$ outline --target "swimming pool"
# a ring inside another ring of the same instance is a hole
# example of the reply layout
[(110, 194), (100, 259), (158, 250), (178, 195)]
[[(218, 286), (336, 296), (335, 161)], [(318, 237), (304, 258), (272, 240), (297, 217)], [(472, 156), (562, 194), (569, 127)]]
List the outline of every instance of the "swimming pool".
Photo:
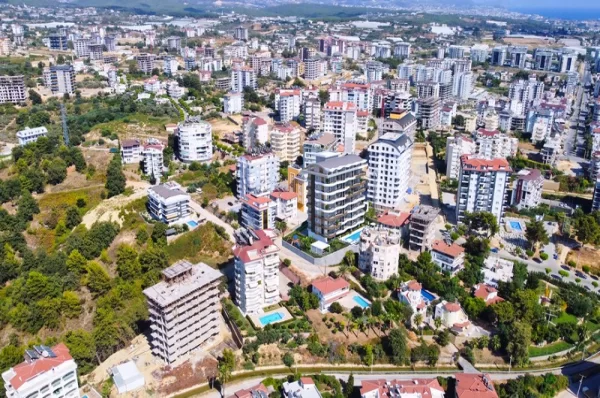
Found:
[(264, 326), (265, 326), (272, 323), (277, 322), (283, 319), (283, 315), (278, 312), (274, 312), (276, 313), (269, 314), (259, 318), (260, 323)]
[(518, 231), (522, 231), (521, 224), (520, 222), (516, 221), (509, 221), (509, 224), (512, 229)]
[(353, 299), (360, 307), (364, 309), (369, 307), (370, 305), (363, 297), (356, 295), (353, 298)]
[(344, 241), (350, 244), (356, 244), (360, 240), (360, 236), (362, 231), (362, 228), (358, 230), (347, 236), (341, 239)]
[(434, 299), (435, 301), (435, 296), (431, 293), (424, 289), (422, 289), (421, 292), (422, 297), (425, 301), (432, 302)]
[(198, 223), (197, 222), (192, 220), (193, 221), (188, 221), (187, 224), (192, 228), (194, 228), (198, 226)]

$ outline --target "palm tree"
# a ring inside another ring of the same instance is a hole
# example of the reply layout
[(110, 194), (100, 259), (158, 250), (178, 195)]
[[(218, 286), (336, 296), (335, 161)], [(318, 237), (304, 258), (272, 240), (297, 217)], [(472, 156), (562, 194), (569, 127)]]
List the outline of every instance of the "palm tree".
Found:
[(414, 317), (414, 322), (416, 326), (420, 329), (422, 333), (421, 325), (423, 321), (423, 315), (419, 313), (417, 313)]

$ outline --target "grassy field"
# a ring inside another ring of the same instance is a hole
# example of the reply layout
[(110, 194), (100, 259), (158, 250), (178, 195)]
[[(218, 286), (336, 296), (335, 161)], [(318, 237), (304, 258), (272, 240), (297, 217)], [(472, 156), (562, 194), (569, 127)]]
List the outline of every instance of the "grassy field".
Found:
[(200, 262), (204, 262), (211, 266), (216, 267), (227, 262), (232, 255), (231, 243), (219, 235), (215, 229), (214, 223), (206, 222), (190, 232), (185, 233), (168, 245), (167, 252), (171, 264), (180, 259), (187, 259), (193, 263)]
[(528, 350), (530, 357), (535, 357), (554, 354), (570, 348), (573, 346), (565, 341), (559, 341), (554, 343), (541, 347), (530, 346)]
[(577, 318), (574, 316), (565, 312), (564, 312), (558, 317), (553, 321), (557, 324), (568, 323), (574, 324), (577, 323)]

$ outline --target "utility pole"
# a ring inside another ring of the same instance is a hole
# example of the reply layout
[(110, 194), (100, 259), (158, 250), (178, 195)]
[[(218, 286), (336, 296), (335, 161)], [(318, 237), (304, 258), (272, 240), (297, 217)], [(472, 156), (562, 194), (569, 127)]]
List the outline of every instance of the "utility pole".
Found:
[(509, 358), (509, 373), (511, 372), (512, 362), (512, 354)]

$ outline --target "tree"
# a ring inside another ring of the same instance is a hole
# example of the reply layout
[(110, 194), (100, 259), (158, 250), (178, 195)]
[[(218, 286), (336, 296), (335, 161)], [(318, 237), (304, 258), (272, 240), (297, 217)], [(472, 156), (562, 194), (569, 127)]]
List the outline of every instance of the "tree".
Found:
[(232, 350), (226, 348), (219, 359), (218, 364), (218, 376), (221, 386), (221, 394), (224, 398), (225, 394), (225, 384), (230, 380), (232, 372), (235, 366), (235, 356)]
[(371, 344), (367, 344), (364, 346), (364, 350), (363, 361), (368, 367), (372, 366), (373, 364), (374, 359), (373, 348)]
[(417, 328), (421, 328), (420, 327), (423, 321), (423, 317), (422, 314), (418, 313), (414, 315), (414, 324)]
[(168, 228), (168, 225), (164, 223), (160, 222), (156, 223), (155, 222), (151, 235), (152, 241), (157, 244), (166, 245), (166, 232)]
[(62, 183), (65, 179), (67, 175), (67, 165), (64, 160), (59, 158), (53, 160), (49, 165), (46, 171), (47, 175), (47, 181), (49, 184), (56, 185)]
[(486, 305), (485, 301), (480, 298), (476, 297), (467, 297), (463, 303), (463, 307), (469, 318), (474, 319), (478, 318), (481, 313), (486, 309)]
[(90, 261), (87, 266), (87, 279), (86, 284), (91, 291), (98, 294), (102, 294), (106, 292), (110, 289), (110, 277), (105, 269), (101, 265), (94, 261)]
[(487, 237), (493, 236), (499, 232), (499, 228), (498, 223), (496, 217), (492, 213), (488, 212), (478, 212), (470, 213), (466, 212), (463, 222), (465, 223), (471, 232), (476, 231), (483, 230), (488, 232)]
[(323, 105), (329, 101), (329, 97), (330, 97), (328, 90), (321, 89), (320, 91), (319, 89), (319, 99), (321, 103), (321, 105)]
[(530, 244), (531, 248), (536, 251), (538, 243), (548, 244), (549, 238), (545, 229), (544, 225), (542, 221), (532, 221), (526, 224), (526, 230), (525, 235)]
[(597, 243), (600, 239), (600, 226), (593, 215), (586, 215), (581, 217), (577, 218), (574, 224), (576, 235), (578, 240), (585, 244)]
[(528, 349), (531, 344), (531, 326), (523, 322), (514, 322), (510, 330), (510, 338), (506, 347), (506, 351), (512, 358), (515, 364), (519, 366), (523, 366), (529, 361), (529, 354)]
[(126, 179), (122, 171), (121, 158), (120, 154), (116, 153), (113, 157), (109, 164), (107, 171), (107, 178), (105, 186), (108, 192), (108, 197), (112, 197), (120, 194), (125, 191), (126, 183)]
[(117, 252), (117, 260), (116, 262), (118, 275), (125, 280), (133, 280), (138, 277), (141, 273), (141, 268), (140, 264), (138, 260), (138, 256), (137, 251), (128, 245), (123, 244), (118, 247)]
[(21, 197), (17, 203), (18, 210), (17, 211), (17, 217), (21, 220), (25, 221), (29, 221), (33, 220), (33, 216), (41, 211), (40, 210), (37, 201), (34, 199), (29, 191), (26, 190), (22, 192)]
[(79, 329), (80, 330), (69, 331), (65, 337), (65, 343), (69, 349), (71, 355), (76, 362), (80, 371), (85, 374), (94, 369), (97, 363), (96, 360), (96, 345), (93, 336), (87, 331)]
[(284, 221), (277, 221), (275, 224), (276, 229), (278, 229), (282, 234), (286, 234), (285, 233), (287, 229), (287, 223)]
[(69, 271), (77, 275), (82, 275), (86, 271), (87, 263), (87, 259), (77, 250), (73, 250), (69, 255), (66, 261), (66, 266)]
[(407, 342), (407, 338), (404, 329), (395, 328), (390, 331), (388, 338), (388, 344), (389, 350), (391, 354), (391, 362), (396, 365), (403, 365), (407, 363), (409, 358), (409, 352)]
[[(42, 99), (41, 95), (34, 90), (32, 89), (28, 90), (29, 98), (31, 101), (33, 105), (43, 104), (42, 103)], [(34, 127), (38, 127), (40, 126), (36, 126)]]
[(68, 318), (76, 318), (80, 315), (82, 310), (81, 301), (79, 297), (76, 292), (72, 291), (65, 291), (63, 293), (61, 307), (61, 313), (65, 315)]
[(294, 358), (292, 354), (288, 352), (286, 352), (283, 357), (282, 360), (285, 366), (286, 366), (289, 368), (291, 368), (294, 364), (295, 363)]
[(350, 398), (352, 395), (354, 388), (354, 377), (352, 372), (349, 376), (347, 381), (343, 389), (343, 396), (346, 398)]
[(330, 306), (329, 310), (333, 313), (341, 314), (343, 312), (343, 308), (339, 302), (335, 301)]
[(437, 340), (438, 344), (442, 347), (444, 347), (449, 344), (450, 340), (450, 335), (448, 330), (446, 328), (438, 333)]
[(65, 220), (65, 225), (68, 229), (72, 229), (74, 228), (81, 223), (82, 219), (82, 218), (77, 208), (73, 206), (69, 206), (66, 211)]
[(496, 321), (500, 324), (504, 324), (512, 322), (515, 318), (515, 313), (514, 308), (512, 303), (508, 301), (502, 301), (491, 306), (491, 310)]
[(439, 317), (434, 319), (434, 325), (436, 329), (436, 330), (440, 328), (442, 324), (442, 319)]

